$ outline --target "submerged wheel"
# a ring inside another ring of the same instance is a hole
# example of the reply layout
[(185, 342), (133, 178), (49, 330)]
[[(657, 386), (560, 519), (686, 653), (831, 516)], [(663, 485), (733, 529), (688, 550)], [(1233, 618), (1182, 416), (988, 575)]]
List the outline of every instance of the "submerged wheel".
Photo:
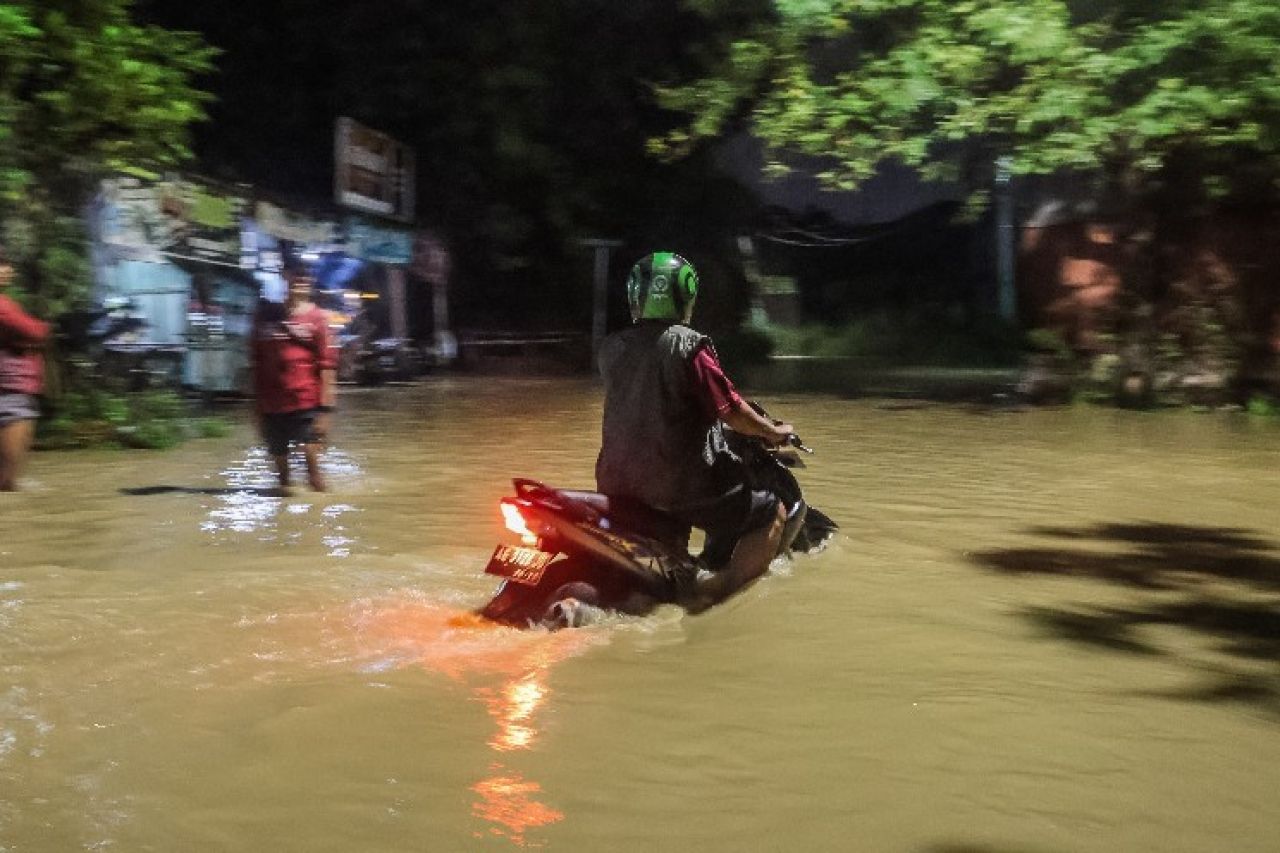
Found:
[[(536, 586), (530, 586), (508, 581), (503, 582), (491, 600), (479, 611), (480, 615), (491, 620), (516, 627), (526, 627), (539, 624), (555, 601), (560, 589), (578, 584), (595, 590), (588, 579), (592, 573), (591, 568), (567, 557), (551, 563)], [(571, 592), (563, 597), (573, 597)], [(600, 600), (597, 591), (596, 600)]]
[(540, 621), (542, 626), (552, 630), (579, 627), (598, 621), (605, 611), (601, 606), (599, 590), (591, 584), (581, 581), (574, 581), (562, 586), (554, 592)]

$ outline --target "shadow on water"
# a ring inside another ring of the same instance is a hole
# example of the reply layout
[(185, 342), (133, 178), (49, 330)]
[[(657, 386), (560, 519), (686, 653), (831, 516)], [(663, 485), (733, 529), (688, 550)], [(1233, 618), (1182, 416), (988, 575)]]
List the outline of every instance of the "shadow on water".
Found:
[[(1048, 636), (1097, 650), (1176, 662), (1197, 678), (1192, 686), (1142, 694), (1175, 700), (1244, 704), (1280, 717), (1280, 544), (1247, 530), (1149, 523), (1120, 523), (1077, 528), (1033, 528), (1028, 533), (1064, 543), (1057, 547), (1004, 549), (973, 553), (969, 558), (986, 569), (1006, 575), (1067, 577), (1095, 581), (1132, 592), (1134, 600), (1119, 606), (1033, 607), (1020, 614)], [(1211, 656), (1169, 647), (1158, 640), (1170, 629), (1212, 651)]]
[(1041, 853), (1048, 848), (1015, 847), (970, 843), (944, 843), (923, 848), (921, 853)]
[(263, 497), (278, 497), (287, 496), (286, 492), (278, 487), (193, 487), (173, 485), (156, 485), (152, 486), (123, 488), (119, 490), (120, 494), (128, 496), (150, 496), (162, 494), (176, 494), (218, 496), (227, 496), (241, 494)]

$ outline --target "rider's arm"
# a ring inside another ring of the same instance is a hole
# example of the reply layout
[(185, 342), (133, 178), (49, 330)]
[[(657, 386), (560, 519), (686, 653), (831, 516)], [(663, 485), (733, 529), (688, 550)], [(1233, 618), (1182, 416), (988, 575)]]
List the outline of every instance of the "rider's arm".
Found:
[(741, 396), (723, 370), (712, 348), (704, 345), (696, 353), (693, 362), (693, 371), (698, 395), (702, 400), (708, 414), (722, 420), (732, 429), (740, 434), (757, 437), (772, 445), (782, 444), (793, 430), (788, 424), (775, 425), (769, 420), (759, 415)]
[(760, 415), (752, 408), (740, 399), (738, 405), (720, 417), (734, 432), (759, 438), (771, 445), (779, 445), (785, 443), (794, 430), (790, 424), (776, 424)]

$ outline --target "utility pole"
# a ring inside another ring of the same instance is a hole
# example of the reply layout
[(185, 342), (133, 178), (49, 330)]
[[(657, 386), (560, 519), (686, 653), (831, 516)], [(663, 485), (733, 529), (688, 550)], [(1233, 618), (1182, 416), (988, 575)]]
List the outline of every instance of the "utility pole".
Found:
[(1015, 280), (1015, 252), (1016, 236), (1012, 190), (1012, 158), (1004, 154), (996, 160), (995, 186), (996, 194), (996, 243), (998, 311), (1006, 322), (1015, 323), (1017, 319), (1017, 310)]
[(623, 245), (622, 240), (599, 238), (588, 238), (579, 241), (581, 245), (594, 249), (593, 311), (592, 315), (591, 350), (593, 360), (606, 333), (607, 323), (607, 291), (610, 251)]
[(763, 279), (752, 238), (748, 235), (738, 235), (737, 244), (743, 263), (744, 273), (750, 286), (748, 322), (751, 326), (762, 328), (768, 325), (768, 315), (764, 305), (763, 296)]

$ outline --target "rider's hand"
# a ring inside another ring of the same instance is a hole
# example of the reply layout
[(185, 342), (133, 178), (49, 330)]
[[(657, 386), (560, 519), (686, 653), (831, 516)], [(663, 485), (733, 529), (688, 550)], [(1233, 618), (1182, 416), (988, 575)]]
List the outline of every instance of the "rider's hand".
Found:
[(794, 433), (794, 428), (791, 424), (783, 423), (775, 423), (773, 426), (773, 434), (769, 436), (765, 439), (770, 446), (777, 447), (786, 444)]

